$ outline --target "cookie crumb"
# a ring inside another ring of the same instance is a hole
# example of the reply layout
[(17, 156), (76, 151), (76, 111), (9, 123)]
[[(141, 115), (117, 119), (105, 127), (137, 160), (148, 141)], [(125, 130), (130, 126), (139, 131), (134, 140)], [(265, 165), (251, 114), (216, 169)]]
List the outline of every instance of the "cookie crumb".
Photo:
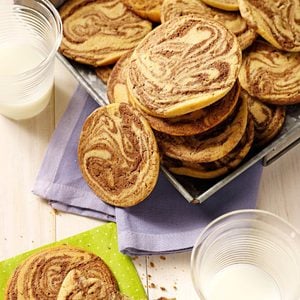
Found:
[(150, 262), (150, 267), (155, 267), (154, 263), (152, 262)]
[(161, 261), (162, 260), (166, 260), (166, 257), (164, 256), (160, 256)]
[(164, 287), (160, 287), (160, 289), (163, 291), (165, 291), (168, 290)]
[(153, 283), (151, 283), (149, 287), (152, 288), (156, 288), (156, 285)]

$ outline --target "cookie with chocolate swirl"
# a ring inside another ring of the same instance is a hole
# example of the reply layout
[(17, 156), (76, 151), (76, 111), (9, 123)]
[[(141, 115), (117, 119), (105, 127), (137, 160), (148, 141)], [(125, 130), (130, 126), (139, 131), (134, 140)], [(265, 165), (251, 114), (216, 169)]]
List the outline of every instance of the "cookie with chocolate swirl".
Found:
[(215, 161), (225, 156), (234, 149), (241, 139), (246, 129), (248, 114), (247, 101), (241, 98), (240, 98), (235, 111), (233, 115), (221, 125), (209, 132), (203, 134), (191, 136), (173, 136), (157, 132), (155, 133), (159, 147), (159, 148), (163, 155), (179, 160), (192, 163), (206, 163)]
[(249, 152), (252, 146), (254, 138), (254, 129), (253, 120), (249, 118), (246, 130), (242, 138), (235, 148), (225, 156), (215, 161), (207, 163), (194, 163), (182, 161), (172, 158), (164, 156), (162, 160), (162, 164), (171, 172), (175, 174), (204, 179), (213, 179), (224, 175), (228, 173), (233, 170), (240, 165)]
[(241, 93), (241, 97), (245, 98), (248, 103), (249, 112), (254, 120), (255, 134), (255, 147), (261, 147), (267, 144), (277, 135), (278, 135), (282, 128), (284, 123), (286, 114), (286, 110), (285, 106), (280, 106), (268, 104), (265, 104), (258, 99), (251, 96), (244, 90)]
[(242, 16), (243, 16), (251, 27), (255, 28), (259, 34), (276, 48), (292, 52), (300, 52), (300, 4), (299, 0), (267, 0), (263, 1), (257, 0), (239, 0), (240, 11)]
[(92, 190), (104, 201), (112, 205), (123, 207), (127, 207), (132, 206), (144, 200), (152, 191), (157, 181), (159, 169), (159, 157), (157, 145), (154, 135), (148, 123), (142, 115), (130, 105), (123, 103), (113, 103), (95, 110), (86, 120), (83, 126), (78, 147), (78, 155), (79, 165), (84, 178)]
[(211, 6), (222, 10), (229, 11), (238, 11), (239, 9), (239, 0), (202, 0), (202, 1)]
[(256, 33), (254, 29), (249, 27), (244, 19), (240, 16), (239, 12), (229, 12), (220, 10), (216, 8), (209, 7), (199, 0), (164, 0), (161, 11), (161, 18), (163, 22), (182, 16), (187, 15), (193, 15), (203, 17), (208, 17), (217, 21), (221, 23), (230, 30), (237, 36), (240, 46), (242, 50), (246, 48), (252, 44), (256, 37)]
[(100, 257), (86, 251), (70, 246), (62, 246), (64, 245), (43, 250), (27, 258), (16, 270), (13, 274), (8, 284), (6, 295), (6, 300), (20, 299), (56, 300), (62, 284), (65, 278), (70, 271), (75, 268), (81, 272), (86, 278), (94, 278), (102, 280), (106, 285), (110, 286), (113, 291), (118, 291), (118, 285), (113, 275), (108, 267)]
[(148, 21), (142, 19), (131, 11), (119, 0), (69, 0), (61, 6), (60, 13), (63, 24), (63, 37), (60, 49), (61, 53), (69, 58), (79, 62), (97, 67), (114, 63), (124, 54), (135, 47), (145, 36), (152, 28), (152, 24)]
[(256, 41), (251, 47), (244, 56), (242, 66), (239, 75), (239, 81), (243, 89), (244, 89), (252, 96), (257, 98), (266, 103), (278, 105), (284, 105), (300, 103), (300, 53), (291, 53), (278, 50), (268, 43), (261, 41)]
[(143, 18), (148, 19), (154, 22), (160, 22), (160, 15), (161, 5), (163, 1), (164, 0), (150, 0), (152, 1), (146, 0), (121, 0), (128, 8)]
[(177, 117), (197, 110), (215, 102), (227, 94), (235, 83), (241, 63), (241, 50), (236, 36), (220, 23), (210, 19), (191, 16), (184, 16), (169, 21), (159, 26), (149, 33), (135, 49), (131, 57), (127, 75), (127, 86), (131, 100), (139, 106), (142, 110), (151, 115), (166, 118)]
[(114, 66), (104, 66), (100, 67), (97, 67), (95, 70), (96, 76), (105, 84), (107, 84), (108, 81), (112, 71), (113, 67)]

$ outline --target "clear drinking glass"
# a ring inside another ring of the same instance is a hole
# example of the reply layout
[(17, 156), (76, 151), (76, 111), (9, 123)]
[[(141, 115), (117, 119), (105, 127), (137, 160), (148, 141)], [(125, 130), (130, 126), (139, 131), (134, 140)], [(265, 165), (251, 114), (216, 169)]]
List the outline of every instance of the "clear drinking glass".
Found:
[[(191, 259), (191, 267), (193, 283), (200, 300), (219, 299), (216, 294), (221, 295), (220, 299), (227, 300), (226, 295), (232, 300), (238, 299), (269, 300), (300, 300), (300, 235), (298, 231), (281, 218), (271, 213), (259, 210), (239, 210), (222, 216), (211, 223), (204, 229), (196, 242), (193, 249)], [(277, 293), (269, 297), (265, 296), (266, 291), (271, 283), (274, 284), (272, 292)], [(261, 287), (262, 291), (254, 286), (255, 280)], [(234, 295), (239, 293), (240, 288), (240, 295), (236, 299)], [(222, 280), (225, 287), (222, 287)]]
[(5, 116), (15, 119), (24, 119), (33, 117), (42, 111), (48, 104), (53, 91), (55, 54), (61, 42), (62, 34), (62, 26), (60, 17), (57, 11), (51, 2), (47, 0), (0, 0), (0, 113)]

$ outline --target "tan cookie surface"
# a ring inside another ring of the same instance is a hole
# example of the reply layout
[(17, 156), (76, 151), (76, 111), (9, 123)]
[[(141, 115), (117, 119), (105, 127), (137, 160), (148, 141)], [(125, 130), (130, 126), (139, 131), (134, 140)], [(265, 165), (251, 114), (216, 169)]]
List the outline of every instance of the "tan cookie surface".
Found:
[(272, 104), (283, 105), (299, 103), (300, 101), (300, 53), (292, 53), (280, 51), (264, 41), (256, 41), (251, 47), (244, 56), (242, 66), (239, 75), (239, 81), (243, 89), (245, 89), (251, 96), (259, 98), (261, 101)]
[(161, 18), (163, 22), (182, 16), (187, 15), (193, 15), (201, 17), (208, 17), (217, 21), (221, 23), (230, 30), (237, 36), (240, 46), (242, 50), (246, 48), (252, 44), (256, 37), (256, 33), (255, 30), (249, 27), (246, 22), (240, 15), (238, 12), (232, 12), (224, 11), (208, 6), (199, 0), (165, 0), (162, 5)]
[(60, 49), (62, 54), (72, 59), (82, 63), (91, 65), (95, 67), (114, 63), (124, 54), (135, 47), (145, 36), (152, 28), (152, 24), (136, 15), (128, 9), (120, 0), (69, 0), (61, 7), (60, 12), (63, 24), (63, 37)]
[(149, 33), (137, 47), (132, 54), (128, 71), (127, 86), (132, 101), (148, 114), (165, 118), (175, 117), (192, 112), (209, 105), (226, 95), (233, 86), (236, 80), (241, 63), (241, 50), (235, 35), (218, 22), (213, 20), (189, 16), (183, 16), (162, 24)]
[(108, 81), (112, 71), (113, 66), (103, 66), (101, 67), (97, 67), (95, 70), (96, 75), (103, 83), (107, 84)]
[(213, 7), (218, 8), (222, 10), (229, 11), (235, 11), (239, 10), (239, 0), (201, 0), (204, 2), (209, 5)]
[(98, 109), (91, 114), (86, 120), (83, 126), (78, 147), (78, 157), (80, 168), (84, 178), (93, 191), (104, 201), (112, 205), (126, 207), (134, 205), (144, 200), (152, 191), (156, 183), (159, 170), (159, 156), (156, 141), (151, 128), (148, 123), (136, 109), (129, 105), (124, 103), (114, 103)]
[(299, 0), (267, 0), (263, 1), (257, 0), (239, 0), (240, 10), (242, 16), (246, 19), (250, 26), (256, 29), (259, 34), (276, 48), (294, 52), (300, 52), (300, 4)]

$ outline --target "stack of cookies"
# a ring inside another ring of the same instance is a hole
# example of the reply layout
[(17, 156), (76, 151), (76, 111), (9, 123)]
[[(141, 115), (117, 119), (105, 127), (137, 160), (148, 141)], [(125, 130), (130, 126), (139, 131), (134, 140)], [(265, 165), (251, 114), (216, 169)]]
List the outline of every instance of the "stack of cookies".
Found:
[(162, 1), (130, 0), (76, 0), (67, 2), (61, 9), (65, 35), (61, 47), (61, 52), (70, 58), (96, 67), (100, 78), (107, 83), (107, 93), (109, 102), (119, 104), (125, 102), (152, 127), (159, 150), (162, 164), (173, 173), (208, 179), (222, 176), (238, 166), (252, 148), (265, 146), (278, 134), (284, 123), (285, 117), (285, 105), (300, 103), (300, 30), (298, 14), (300, 8), (298, 0), (289, 0), (278, 3), (270, 0), (261, 3), (255, 0), (166, 0)]
[(5, 295), (6, 300), (18, 299), (59, 300), (75, 299), (96, 300), (129, 300), (128, 297), (120, 293), (116, 279), (108, 267), (100, 257), (81, 249), (70, 246), (63, 245), (44, 250), (32, 255), (23, 262), (15, 271), (12, 275), (8, 283)]

